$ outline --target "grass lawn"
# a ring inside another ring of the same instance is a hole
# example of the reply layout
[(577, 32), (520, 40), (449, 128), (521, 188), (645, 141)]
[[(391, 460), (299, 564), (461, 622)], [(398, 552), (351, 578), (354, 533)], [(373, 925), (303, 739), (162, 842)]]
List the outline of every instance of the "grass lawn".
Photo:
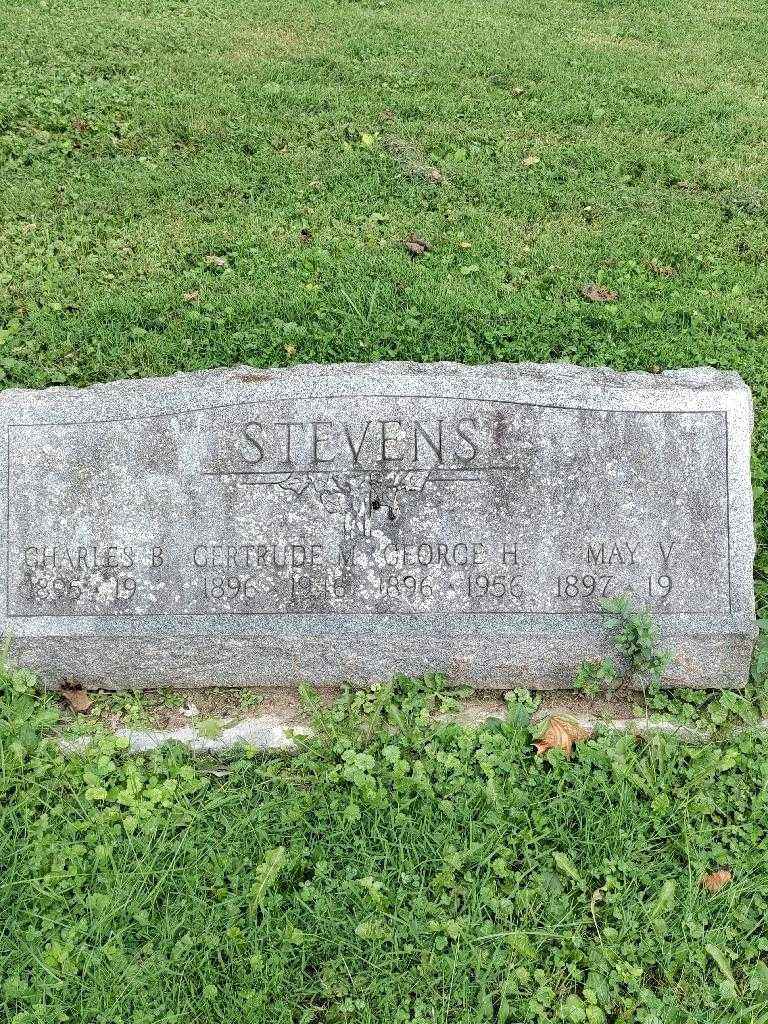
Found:
[[(768, 733), (747, 732), (698, 748), (664, 737), (639, 744), (630, 736), (609, 733), (578, 744), (571, 760), (560, 750), (534, 754), (528, 694), (510, 699), (507, 716), (475, 732), (429, 719), (428, 713), (453, 706), (437, 680), (406, 681), (343, 700), (318, 723), (318, 735), (295, 755), (234, 754), (229, 760), (196, 758), (178, 747), (135, 759), (122, 755), (114, 738), (99, 739), (90, 755), (66, 756), (40, 735), (57, 716), (50, 697), (42, 701), (19, 674), (2, 679), (0, 708), (0, 1008), (12, 1024), (545, 1024), (763, 1024), (768, 1018)], [(701, 883), (706, 874), (728, 869), (733, 879), (713, 894)]]
[[(0, 2), (0, 386), (75, 384), (242, 362), (263, 366), (315, 360), (558, 360), (650, 370), (700, 364), (738, 370), (753, 388), (758, 416), (754, 452), (759, 600), (768, 610), (768, 360), (768, 148), (766, 134), (768, 8), (755, 0), (653, 0), (649, 3), (366, 0), (68, 0)], [(56, 713), (20, 676), (3, 677), (0, 718), (0, 1009), (12, 1024), (523, 1024), (766, 1024), (768, 1020), (768, 739), (748, 732), (699, 747), (605, 735), (579, 745), (574, 756), (533, 754), (529, 700), (513, 699), (507, 721), (474, 733), (428, 722), (423, 709), (444, 704), (426, 684), (399, 684), (337, 708), (316, 740), (292, 758), (238, 754), (226, 762), (192, 758), (177, 749), (129, 759), (107, 738), (95, 753), (64, 758), (43, 735)], [(713, 895), (700, 884), (703, 875), (725, 867), (734, 879)], [(579, 293), (589, 283), (618, 294), (615, 302), (590, 302)], [(432, 249), (412, 259), (403, 243), (413, 233)]]

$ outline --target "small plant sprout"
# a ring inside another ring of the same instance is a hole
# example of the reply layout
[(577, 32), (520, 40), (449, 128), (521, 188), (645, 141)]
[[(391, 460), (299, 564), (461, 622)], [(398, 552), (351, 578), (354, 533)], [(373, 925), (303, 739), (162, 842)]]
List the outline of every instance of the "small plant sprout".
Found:
[(575, 687), (592, 696), (614, 691), (621, 684), (640, 683), (643, 689), (658, 687), (665, 671), (672, 659), (672, 653), (658, 649), (658, 632), (648, 611), (635, 609), (628, 594), (616, 598), (606, 599), (601, 602), (601, 609), (606, 615), (605, 623), (611, 634), (611, 641), (619, 661), (609, 657), (598, 661), (585, 661), (580, 664), (575, 680)]

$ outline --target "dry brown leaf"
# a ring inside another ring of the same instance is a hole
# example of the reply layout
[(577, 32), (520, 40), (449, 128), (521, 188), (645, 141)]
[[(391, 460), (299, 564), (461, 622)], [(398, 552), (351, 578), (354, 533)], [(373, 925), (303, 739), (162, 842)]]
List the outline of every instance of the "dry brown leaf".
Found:
[(228, 262), (225, 257), (214, 255), (209, 255), (205, 257), (206, 266), (216, 269), (223, 269), (228, 266)]
[(412, 259), (422, 255), (426, 252), (432, 251), (432, 247), (429, 242), (412, 234), (404, 242), (405, 247), (410, 254)]
[(570, 756), (574, 743), (588, 739), (591, 735), (591, 731), (572, 720), (559, 717), (554, 717), (549, 720), (547, 728), (538, 741), (534, 745), (537, 753), (542, 754), (551, 749), (561, 749)]
[(522, 161), (522, 166), (527, 167), (535, 166), (541, 162), (541, 158), (533, 155), (525, 157)]
[(579, 289), (581, 296), (590, 301), (601, 303), (616, 302), (619, 296), (617, 292), (590, 282)]
[(190, 291), (183, 294), (184, 302), (193, 303), (199, 300), (199, 291)]
[(707, 891), (713, 894), (717, 892), (733, 880), (731, 872), (725, 869), (722, 869), (717, 871), (707, 874), (702, 878), (702, 884)]
[(523, 87), (517, 86), (513, 87), (511, 91), (513, 95), (517, 97), (521, 96), (525, 93), (525, 89)]
[(93, 700), (82, 687), (66, 685), (61, 688), (61, 695), (75, 713), (87, 713), (93, 704)]
[(463, 240), (458, 243), (460, 249), (467, 250), (472, 248), (472, 242), (467, 240)]
[(428, 180), (434, 184), (445, 184), (446, 180), (443, 174), (435, 167), (430, 167), (427, 172), (426, 176)]

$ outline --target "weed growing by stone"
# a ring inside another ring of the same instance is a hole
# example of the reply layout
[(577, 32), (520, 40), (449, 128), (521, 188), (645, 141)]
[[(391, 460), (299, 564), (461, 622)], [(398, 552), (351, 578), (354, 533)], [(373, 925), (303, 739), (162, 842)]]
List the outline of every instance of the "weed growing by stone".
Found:
[(658, 684), (672, 657), (671, 652), (658, 650), (658, 632), (647, 609), (636, 611), (627, 595), (603, 601), (600, 606), (608, 615), (606, 622), (607, 629), (613, 633), (612, 641), (617, 652), (625, 661), (625, 677), (630, 681), (644, 686)]
[[(106, 721), (113, 718), (118, 718), (127, 725), (139, 728), (148, 727), (151, 723), (151, 709), (152, 703), (160, 698), (160, 694), (147, 697), (142, 691), (134, 690), (120, 690), (118, 691), (97, 691), (92, 694), (93, 704), (89, 711), (89, 715), (94, 719)], [(162, 691), (162, 697), (168, 700), (168, 691)]]
[(648, 611), (635, 609), (628, 595), (601, 601), (600, 607), (606, 615), (605, 624), (611, 635), (611, 641), (619, 660), (608, 658), (597, 661), (584, 661), (576, 674), (575, 687), (592, 696), (610, 692), (623, 684), (658, 687), (665, 669), (673, 658), (672, 653), (658, 649), (658, 632)]

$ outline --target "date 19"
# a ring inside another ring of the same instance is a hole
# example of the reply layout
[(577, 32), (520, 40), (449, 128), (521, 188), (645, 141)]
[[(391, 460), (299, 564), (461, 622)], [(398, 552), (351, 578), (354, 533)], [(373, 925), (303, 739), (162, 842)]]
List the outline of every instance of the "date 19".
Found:
[(119, 603), (131, 601), (137, 595), (138, 583), (134, 577), (116, 577), (89, 584), (77, 579), (70, 579), (63, 577), (27, 576), (24, 581), (29, 590), (30, 599), (37, 601), (54, 601), (64, 599), (75, 601), (85, 596), (94, 595)]
[[(583, 575), (570, 574), (566, 576), (557, 578), (556, 593), (558, 597), (573, 598), (589, 597), (593, 596), (606, 597), (611, 594), (611, 585), (615, 578), (611, 575), (601, 575), (597, 576), (589, 574)], [(670, 576), (666, 574), (655, 576), (649, 576), (645, 581), (644, 588), (649, 597), (665, 597), (669, 595), (673, 585)]]

